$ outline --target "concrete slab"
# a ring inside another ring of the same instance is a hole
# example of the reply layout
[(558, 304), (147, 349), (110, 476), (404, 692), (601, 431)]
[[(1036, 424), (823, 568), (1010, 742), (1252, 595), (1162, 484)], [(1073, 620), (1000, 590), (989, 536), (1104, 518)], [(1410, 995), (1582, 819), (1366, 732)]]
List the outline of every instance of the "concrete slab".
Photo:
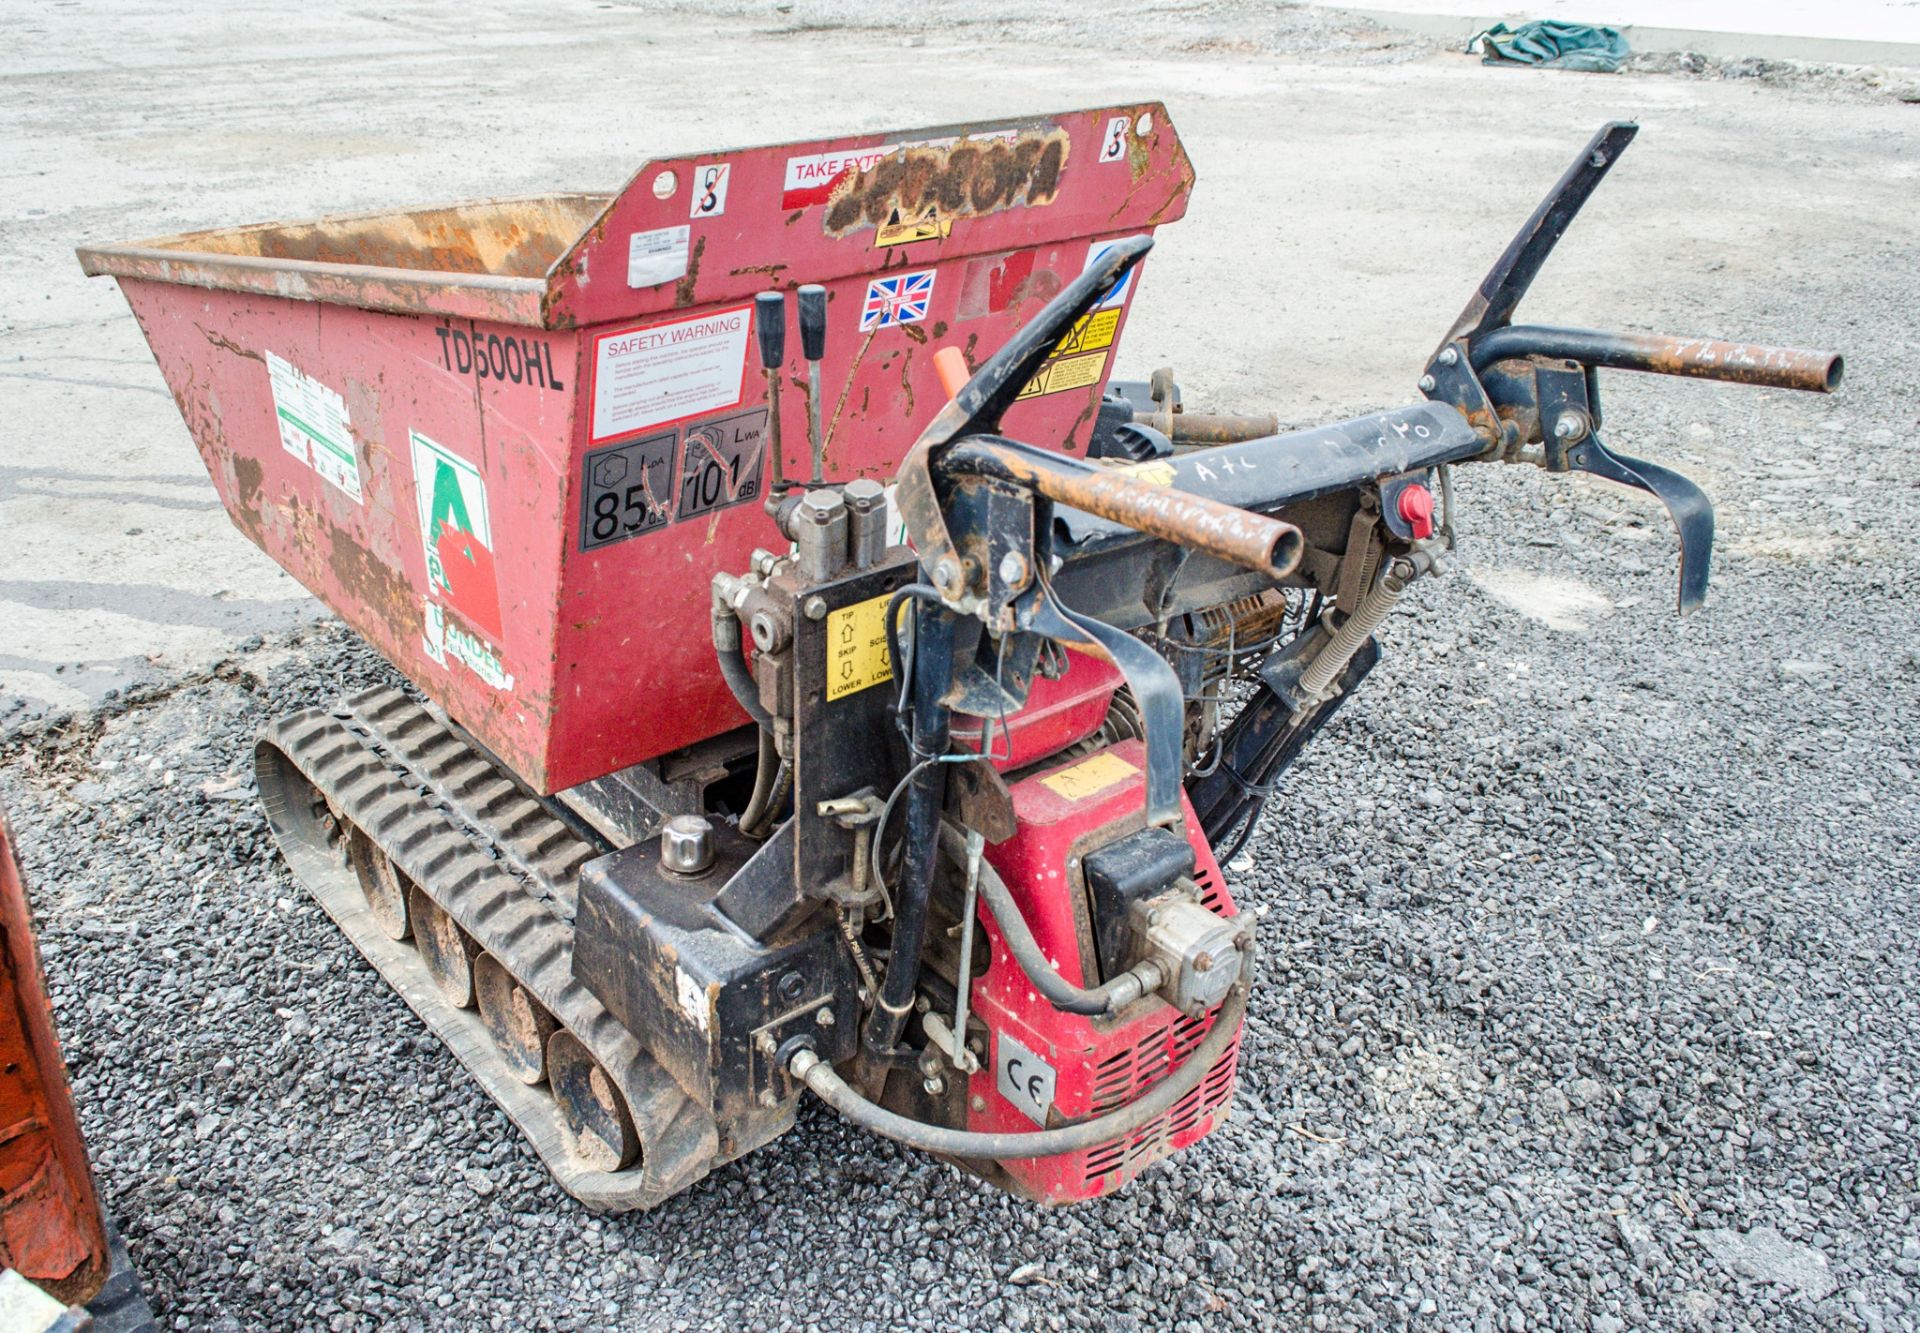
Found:
[(1169, 13), (1150, 0), (1119, 0), (1091, 18), (1063, 19), (1016, 0), (937, 1), (907, 14), (878, 0), (631, 7), (524, 0), (454, 10), (430, 0), (266, 10), (249, 0), (134, 0), (109, 7), (34, 7), (10, 19), (0, 81), (0, 729), (33, 713), (79, 706), (133, 680), (173, 680), (218, 662), (241, 640), (325, 613), (228, 524), (134, 322), (111, 282), (81, 277), (72, 246), (257, 220), (547, 189), (612, 187), (649, 153), (1020, 113), (1148, 96), (1166, 99), (1201, 178), (1188, 219), (1163, 233), (1129, 328), (1121, 368), (1137, 374), (1171, 361), (1195, 400), (1311, 421), (1412, 399), (1415, 370), (1514, 228), (1599, 122), (1637, 116), (1647, 130), (1542, 280), (1533, 309), (1570, 322), (1801, 341), (1794, 310), (1740, 329), (1716, 326), (1713, 311), (1863, 253), (1907, 254), (1919, 236), (1912, 108), (1856, 96), (1682, 77), (1517, 78), (1318, 10), (1228, 2)]

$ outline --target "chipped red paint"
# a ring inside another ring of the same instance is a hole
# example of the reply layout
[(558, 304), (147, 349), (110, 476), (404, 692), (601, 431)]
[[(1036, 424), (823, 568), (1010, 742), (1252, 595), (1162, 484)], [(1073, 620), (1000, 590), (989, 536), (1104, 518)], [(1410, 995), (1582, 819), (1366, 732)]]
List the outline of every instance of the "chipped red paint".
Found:
[[(537, 790), (555, 791), (706, 738), (745, 722), (715, 669), (707, 621), (712, 574), (746, 569), (753, 549), (780, 543), (759, 502), (732, 504), (583, 550), (588, 453), (675, 431), (676, 457), (689, 427), (766, 408), (766, 391), (749, 341), (740, 400), (609, 436), (594, 429), (595, 346), (608, 331), (699, 320), (740, 306), (765, 287), (821, 282), (830, 294), (822, 412), (827, 476), (888, 478), (944, 397), (930, 355), (936, 345), (994, 349), (1084, 267), (1091, 244), (1180, 217), (1194, 174), (1163, 107), (1146, 104), (975, 126), (817, 141), (648, 162), (616, 196), (552, 196), (249, 228), (81, 250), (85, 268), (118, 276), (233, 521)], [(414, 468), (416, 433), (480, 473), (492, 541), (433, 547), (496, 586), (498, 621), (433, 592)], [(280, 444), (267, 356), (271, 353), (343, 399), (362, 496), (360, 503)], [(852, 199), (900, 201), (976, 138), (980, 196), (948, 217), (944, 237), (881, 246), (878, 225), (851, 225)], [(1113, 358), (1095, 383), (1019, 402), (1005, 421), (1009, 434), (1081, 451)], [(888, 272), (936, 273), (925, 319), (859, 332), (869, 281)], [(632, 235), (688, 226), (685, 270), (638, 289), (627, 283)], [(788, 159), (837, 151), (867, 163), (831, 181), (821, 204), (781, 207)], [(809, 473), (799, 340), (791, 336), (782, 405), (783, 475)], [(724, 212), (690, 219), (695, 167), (716, 162), (731, 172)], [(1101, 133), (1120, 116), (1133, 128), (1124, 160), (1099, 162)], [(996, 149), (1031, 158), (1014, 182)], [(497, 668), (495, 684), (459, 654), (470, 650)], [(893, 153), (916, 170), (880, 169)], [(662, 198), (654, 184), (664, 172), (676, 185)], [(438, 661), (427, 639), (444, 622)]]

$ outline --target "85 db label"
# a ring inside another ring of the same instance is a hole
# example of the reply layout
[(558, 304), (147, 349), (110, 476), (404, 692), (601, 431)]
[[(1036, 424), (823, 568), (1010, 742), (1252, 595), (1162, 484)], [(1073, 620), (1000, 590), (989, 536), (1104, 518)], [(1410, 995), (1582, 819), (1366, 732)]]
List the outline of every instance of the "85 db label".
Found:
[(657, 529), (671, 522), (677, 431), (667, 431), (596, 449), (585, 455), (580, 518), (580, 550), (589, 552)]

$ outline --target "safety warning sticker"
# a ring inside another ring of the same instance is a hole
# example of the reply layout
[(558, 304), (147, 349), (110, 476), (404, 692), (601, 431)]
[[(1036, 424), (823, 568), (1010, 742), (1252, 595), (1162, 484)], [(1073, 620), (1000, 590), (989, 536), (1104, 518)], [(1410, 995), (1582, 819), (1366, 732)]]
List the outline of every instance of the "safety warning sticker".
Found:
[(1121, 313), (1117, 308), (1093, 311), (1079, 319), (1053, 349), (1051, 356), (1067, 356), (1109, 348), (1113, 344)]
[(827, 620), (827, 697), (830, 702), (892, 679), (885, 628), (886, 607), (891, 595), (882, 595), (829, 613)]
[(318, 380), (310, 377), (271, 351), (265, 353), (276, 420), (283, 448), (357, 503), (364, 503), (361, 482), (343, 397)]
[(898, 205), (890, 209), (888, 219), (877, 226), (874, 245), (878, 248), (882, 248), (929, 240), (944, 239), (949, 235), (953, 224), (951, 218), (942, 216), (937, 202), (930, 202), (918, 213), (905, 212)]
[(629, 240), (628, 285), (632, 288), (644, 288), (679, 279), (687, 273), (690, 226), (683, 225), (632, 233)]
[(1108, 751), (1061, 769), (1041, 779), (1041, 784), (1061, 797), (1075, 801), (1094, 795), (1138, 774), (1139, 770), (1126, 760)]
[(1099, 383), (1103, 375), (1107, 354), (1103, 351), (1077, 356), (1061, 358), (1046, 362), (1016, 397), (1024, 399), (1084, 388)]
[(694, 171), (694, 188), (691, 203), (691, 218), (696, 219), (724, 216), (730, 177), (730, 163), (697, 165)]
[(860, 172), (899, 151), (904, 145), (892, 144), (863, 149), (841, 150), (789, 158), (785, 165), (782, 201), (783, 211), (827, 203), (842, 174), (849, 172)]
[(677, 519), (685, 519), (760, 498), (762, 464), (768, 412), (763, 408), (746, 413), (697, 424), (686, 430), (678, 495)]
[(410, 432), (415, 495), (427, 575), (425, 646), (430, 658), (443, 665), (449, 656), (463, 663), (497, 689), (510, 689), (514, 680), (505, 670), (498, 651), (486, 641), (500, 642), (502, 632), (489, 507), (482, 473), (473, 464), (417, 432)]
[(738, 404), (743, 396), (750, 320), (747, 306), (681, 321), (600, 335), (595, 339), (592, 393), (592, 443)]
[(589, 451), (583, 464), (580, 549), (584, 553), (663, 527), (669, 522), (677, 431), (667, 431)]

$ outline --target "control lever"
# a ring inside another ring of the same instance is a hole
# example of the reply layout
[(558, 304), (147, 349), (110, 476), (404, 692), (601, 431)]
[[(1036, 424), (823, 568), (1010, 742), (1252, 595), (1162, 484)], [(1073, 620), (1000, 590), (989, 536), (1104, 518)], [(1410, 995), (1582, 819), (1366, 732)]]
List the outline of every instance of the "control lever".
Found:
[(780, 372), (784, 364), (784, 295), (776, 290), (757, 294), (754, 305), (755, 334), (767, 388), (769, 411), (768, 425), (770, 460), (770, 479), (764, 505), (770, 515), (776, 512), (783, 498), (780, 392)]
[(823, 285), (807, 284), (798, 288), (798, 319), (803, 359), (807, 362), (807, 409), (812, 485), (822, 485), (824, 478), (824, 447), (821, 418), (821, 365), (825, 351), (827, 310), (827, 294)]

